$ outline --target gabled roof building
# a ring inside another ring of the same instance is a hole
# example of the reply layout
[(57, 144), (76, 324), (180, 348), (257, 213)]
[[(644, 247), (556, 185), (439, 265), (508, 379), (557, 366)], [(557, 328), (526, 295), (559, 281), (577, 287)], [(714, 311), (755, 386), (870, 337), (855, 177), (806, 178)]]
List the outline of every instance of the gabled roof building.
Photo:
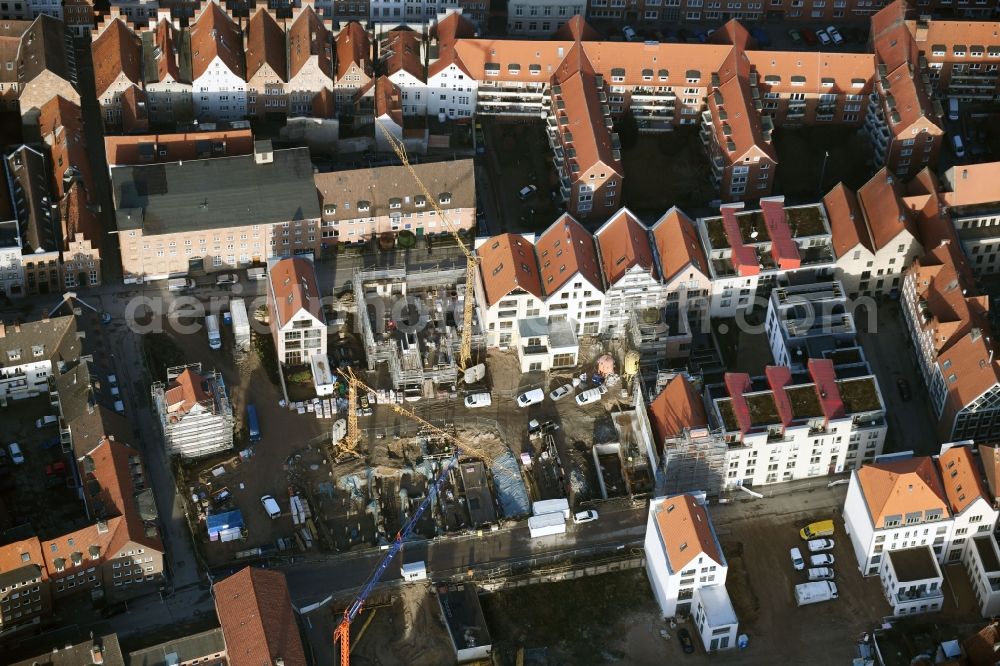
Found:
[(230, 450), (233, 444), (234, 423), (232, 409), (221, 373), (203, 371), (200, 363), (168, 369), (166, 381), (155, 382), (152, 387), (153, 404), (158, 416), (168, 454), (189, 458), (197, 458)]

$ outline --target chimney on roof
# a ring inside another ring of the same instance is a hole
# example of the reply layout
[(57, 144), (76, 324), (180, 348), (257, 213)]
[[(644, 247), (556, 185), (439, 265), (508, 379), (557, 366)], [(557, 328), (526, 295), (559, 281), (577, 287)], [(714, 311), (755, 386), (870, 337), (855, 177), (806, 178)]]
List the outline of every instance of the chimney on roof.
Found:
[(892, 176), (893, 175), (887, 174), (886, 178), (886, 182), (887, 184), (891, 185), (895, 182)]
[(968, 171), (967, 169), (963, 169), (962, 172), (962, 177), (963, 179), (967, 179), (968, 175)]
[(6, 327), (1, 321), (0, 323), (0, 339), (4, 338), (6, 334)]
[(14, 332), (16, 333), (20, 333), (21, 331), (20, 323), (16, 321), (15, 320), (14, 327)]

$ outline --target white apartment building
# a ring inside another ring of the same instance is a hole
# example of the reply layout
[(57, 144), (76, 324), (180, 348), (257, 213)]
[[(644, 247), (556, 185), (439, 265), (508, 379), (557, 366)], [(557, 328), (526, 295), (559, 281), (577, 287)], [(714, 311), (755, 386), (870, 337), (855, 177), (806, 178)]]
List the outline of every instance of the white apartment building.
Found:
[(983, 618), (995, 617), (1000, 611), (1000, 550), (994, 535), (984, 535), (971, 538), (969, 547), (965, 548), (962, 561), (969, 576)]
[(856, 333), (853, 316), (847, 308), (847, 301), (841, 282), (833, 281), (781, 286), (775, 287), (770, 295), (765, 322), (765, 329), (770, 345), (773, 360), (778, 365), (788, 366), (795, 371), (804, 371), (807, 359), (815, 355), (820, 347), (853, 346)]
[(400, 90), (402, 113), (406, 116), (424, 117), (427, 111), (428, 95), (426, 79), (423, 63), (423, 39), (421, 33), (405, 28), (398, 28), (387, 33), (380, 43), (380, 56), (386, 75)]
[(24, 272), (22, 262), (22, 249), (17, 219), (4, 221), (0, 221), (0, 294), (9, 297), (24, 296)]
[(213, 0), (196, 16), (190, 31), (190, 38), (192, 61), (192, 93), (195, 118), (202, 122), (221, 121), (228, 122), (245, 119), (247, 112), (246, 66), (244, 56), (242, 31), (223, 9)]
[(944, 578), (933, 551), (930, 546), (926, 545), (888, 551), (881, 567), (880, 578), (886, 598), (892, 608), (893, 615), (897, 616), (938, 611), (942, 608), (944, 600), (943, 587)]
[(285, 365), (295, 366), (309, 363), (312, 355), (327, 356), (327, 328), (314, 266), (310, 258), (301, 256), (268, 261), (268, 304), (270, 312), (270, 324), (279, 362)]
[(626, 334), (626, 326), (633, 311), (663, 307), (665, 296), (655, 261), (648, 230), (628, 208), (622, 208), (598, 229), (594, 234), (605, 286), (605, 298), (600, 333), (620, 337)]
[(576, 367), (578, 360), (579, 346), (573, 321), (561, 318), (532, 317), (518, 320), (513, 341), (518, 356), (521, 372), (545, 372), (555, 369)]
[(728, 565), (707, 511), (704, 492), (654, 498), (650, 503), (644, 547), (647, 572), (654, 595), (664, 617), (669, 618), (689, 615), (695, 617), (706, 651), (735, 647), (737, 623), (725, 589)]
[(192, 61), (183, 47), (185, 35), (165, 17), (154, 23), (151, 20), (149, 29), (141, 33), (144, 74), (143, 87), (147, 97), (149, 118), (153, 123), (193, 120), (192, 73)]
[(432, 65), (429, 69), (430, 74), (426, 86), (428, 100), (427, 105), (427, 114), (439, 116), (443, 115), (449, 119), (472, 117), (476, 107), (477, 91), (478, 83), (457, 64), (451, 63), (438, 70)]
[(823, 202), (833, 235), (833, 245), (836, 258), (836, 275), (850, 296), (886, 295), (901, 288), (903, 273), (923, 251), (916, 222), (912, 213), (904, 203), (904, 193), (899, 180), (883, 168), (854, 194), (841, 183), (824, 197)]
[(508, 5), (507, 35), (516, 36), (527, 36), (541, 38), (550, 37), (572, 17), (578, 15), (582, 16), (586, 14), (587, 4), (586, 0), (512, 0)]
[(832, 276), (834, 263), (830, 226), (822, 206), (818, 204), (784, 207), (783, 197), (761, 198), (761, 209), (745, 211), (742, 203), (725, 204), (720, 209), (721, 216), (698, 219), (698, 225), (701, 239), (707, 258), (712, 287), (710, 311), (712, 317), (730, 317), (753, 308), (758, 295), (765, 297), (781, 275), (794, 272), (804, 281), (807, 276), (818, 281)]
[[(685, 214), (674, 206), (664, 214), (650, 229), (665, 300), (665, 321), (676, 321), (676, 327), (655, 338), (665, 338), (664, 353), (666, 358), (686, 356), (693, 332), (708, 331), (709, 319), (709, 299), (712, 289), (707, 258), (695, 223)], [(636, 324), (636, 312), (633, 310), (633, 323)]]
[(605, 298), (601, 269), (594, 236), (569, 214), (563, 214), (533, 242), (540, 271), (541, 286), (545, 295), (543, 302), (544, 314), (551, 319), (563, 318), (573, 322), (576, 335), (597, 335), (600, 330)]
[[(708, 386), (708, 428), (725, 442), (722, 487), (763, 485), (840, 473), (860, 466), (881, 453), (886, 433), (885, 407), (874, 375), (838, 378), (832, 360), (811, 358), (805, 375), (795, 375), (785, 366), (767, 366), (765, 377), (752, 379), (746, 373), (726, 373), (724, 385)], [(666, 473), (670, 472), (668, 459)]]
[(508, 349), (513, 342), (514, 329), (517, 321), (525, 318), (542, 316), (544, 299), (539, 268), (533, 244), (533, 236), (507, 233), (492, 237), (477, 239), (476, 251), (480, 258), (479, 269), (481, 279), (476, 281), (476, 297), (482, 322), (486, 333), (486, 347)]

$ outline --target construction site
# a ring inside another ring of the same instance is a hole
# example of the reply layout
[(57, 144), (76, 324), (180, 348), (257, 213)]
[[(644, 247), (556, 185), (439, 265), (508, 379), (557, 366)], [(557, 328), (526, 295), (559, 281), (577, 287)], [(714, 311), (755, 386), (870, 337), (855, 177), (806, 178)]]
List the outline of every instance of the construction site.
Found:
[[(386, 383), (409, 400), (436, 396), (440, 390), (452, 390), (457, 380), (463, 340), (460, 330), (466, 291), (467, 270), (460, 268), (415, 271), (400, 267), (356, 272), (353, 282), (354, 297), (357, 305), (362, 342), (367, 352), (368, 370), (387, 371)], [(473, 354), (483, 348), (484, 339), (478, 318), (473, 316), (473, 330), (467, 341)]]

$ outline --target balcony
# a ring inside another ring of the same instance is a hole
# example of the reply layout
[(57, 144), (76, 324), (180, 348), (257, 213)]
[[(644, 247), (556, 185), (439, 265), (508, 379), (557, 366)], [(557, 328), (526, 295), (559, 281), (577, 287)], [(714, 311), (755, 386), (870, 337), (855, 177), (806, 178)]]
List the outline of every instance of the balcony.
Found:
[(904, 590), (899, 590), (895, 595), (895, 600), (897, 604), (904, 603), (911, 603), (916, 601), (943, 600), (943, 594), (940, 587), (934, 590), (931, 590), (923, 586), (912, 588)]

